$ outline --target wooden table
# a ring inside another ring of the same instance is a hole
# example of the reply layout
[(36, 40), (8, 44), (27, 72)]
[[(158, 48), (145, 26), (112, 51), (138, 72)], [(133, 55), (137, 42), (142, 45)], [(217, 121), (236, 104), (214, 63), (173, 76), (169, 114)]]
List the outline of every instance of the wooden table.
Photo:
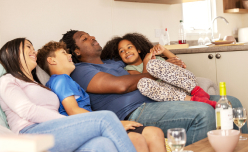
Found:
[[(204, 138), (206, 139), (203, 139), (190, 145), (185, 147), (184, 150), (191, 150), (195, 152), (214, 152), (214, 150), (210, 144), (208, 140), (208, 138)], [(235, 152), (248, 152), (248, 139), (247, 140), (243, 140), (239, 141), (234, 151)], [(248, 135), (248, 134), (243, 134), (241, 135), (248, 138)]]

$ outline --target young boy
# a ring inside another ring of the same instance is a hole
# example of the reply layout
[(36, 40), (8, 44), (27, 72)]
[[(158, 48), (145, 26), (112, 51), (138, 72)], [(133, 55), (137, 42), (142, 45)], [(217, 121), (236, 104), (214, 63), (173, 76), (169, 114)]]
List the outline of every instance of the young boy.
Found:
[[(46, 84), (58, 97), (60, 102), (59, 112), (64, 115), (68, 116), (83, 113), (92, 112), (89, 96), (76, 82), (71, 79), (70, 75), (75, 68), (75, 66), (71, 58), (71, 54), (68, 55), (65, 43), (61, 42), (52, 42), (54, 41), (48, 43), (39, 50), (37, 54), (37, 62), (40, 67), (51, 76), (49, 80)], [(131, 140), (135, 147), (138, 152), (159, 151), (164, 152), (166, 151), (165, 147), (164, 136), (162, 130), (156, 127), (145, 127), (141, 124), (133, 121), (121, 121)]]

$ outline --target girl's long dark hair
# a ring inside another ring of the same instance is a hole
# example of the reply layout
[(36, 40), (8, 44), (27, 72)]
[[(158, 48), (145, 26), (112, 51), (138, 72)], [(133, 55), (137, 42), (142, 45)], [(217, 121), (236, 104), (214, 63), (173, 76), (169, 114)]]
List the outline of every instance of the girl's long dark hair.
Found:
[[(37, 81), (35, 82), (30, 79), (26, 76), (22, 70), (23, 68), (24, 70), (22, 63), (21, 65), (20, 55), (21, 49), (20, 51), (20, 46), (22, 46), (22, 50), (23, 56), (27, 67), (27, 65), (26, 60), (24, 54), (25, 38), (17, 38), (6, 43), (0, 50), (0, 61), (2, 65), (5, 69), (6, 70), (6, 74), (10, 74), (16, 78), (22, 80), (26, 82), (33, 83), (38, 84), (36, 82), (42, 87), (48, 89), (48, 88), (42, 85), (39, 80), (36, 74), (36, 68), (31, 72), (35, 81)], [(29, 42), (32, 44), (30, 41)]]
[(120, 60), (122, 60), (119, 54), (118, 47), (119, 42), (123, 40), (127, 40), (130, 41), (136, 48), (138, 52), (138, 50), (142, 53), (139, 53), (140, 56), (142, 60), (143, 60), (147, 53), (149, 53), (151, 48), (153, 48), (153, 44), (143, 35), (138, 33), (129, 33), (121, 37), (115, 37), (111, 39), (111, 40), (107, 42), (103, 49), (101, 54), (101, 58), (102, 60), (113, 59), (117, 61)]

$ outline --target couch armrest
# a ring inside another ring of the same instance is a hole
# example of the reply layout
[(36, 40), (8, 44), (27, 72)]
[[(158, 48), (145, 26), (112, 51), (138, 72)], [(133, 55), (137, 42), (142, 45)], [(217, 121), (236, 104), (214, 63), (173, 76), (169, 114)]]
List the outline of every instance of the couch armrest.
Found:
[(218, 95), (219, 93), (219, 91), (217, 85), (211, 80), (207, 78), (200, 77), (196, 77), (196, 80), (199, 86), (210, 95)]

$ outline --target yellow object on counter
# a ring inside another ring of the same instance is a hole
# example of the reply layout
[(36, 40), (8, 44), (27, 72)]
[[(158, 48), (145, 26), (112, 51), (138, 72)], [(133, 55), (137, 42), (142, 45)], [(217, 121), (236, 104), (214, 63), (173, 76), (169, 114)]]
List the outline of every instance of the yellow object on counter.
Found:
[(208, 46), (210, 47), (219, 46), (231, 46), (240, 45), (244, 45), (244, 43), (237, 43), (235, 44), (226, 44), (216, 45), (212, 44)]
[(164, 47), (169, 50), (176, 49), (178, 49), (189, 48), (189, 44), (175, 44), (171, 45), (165, 45)]

